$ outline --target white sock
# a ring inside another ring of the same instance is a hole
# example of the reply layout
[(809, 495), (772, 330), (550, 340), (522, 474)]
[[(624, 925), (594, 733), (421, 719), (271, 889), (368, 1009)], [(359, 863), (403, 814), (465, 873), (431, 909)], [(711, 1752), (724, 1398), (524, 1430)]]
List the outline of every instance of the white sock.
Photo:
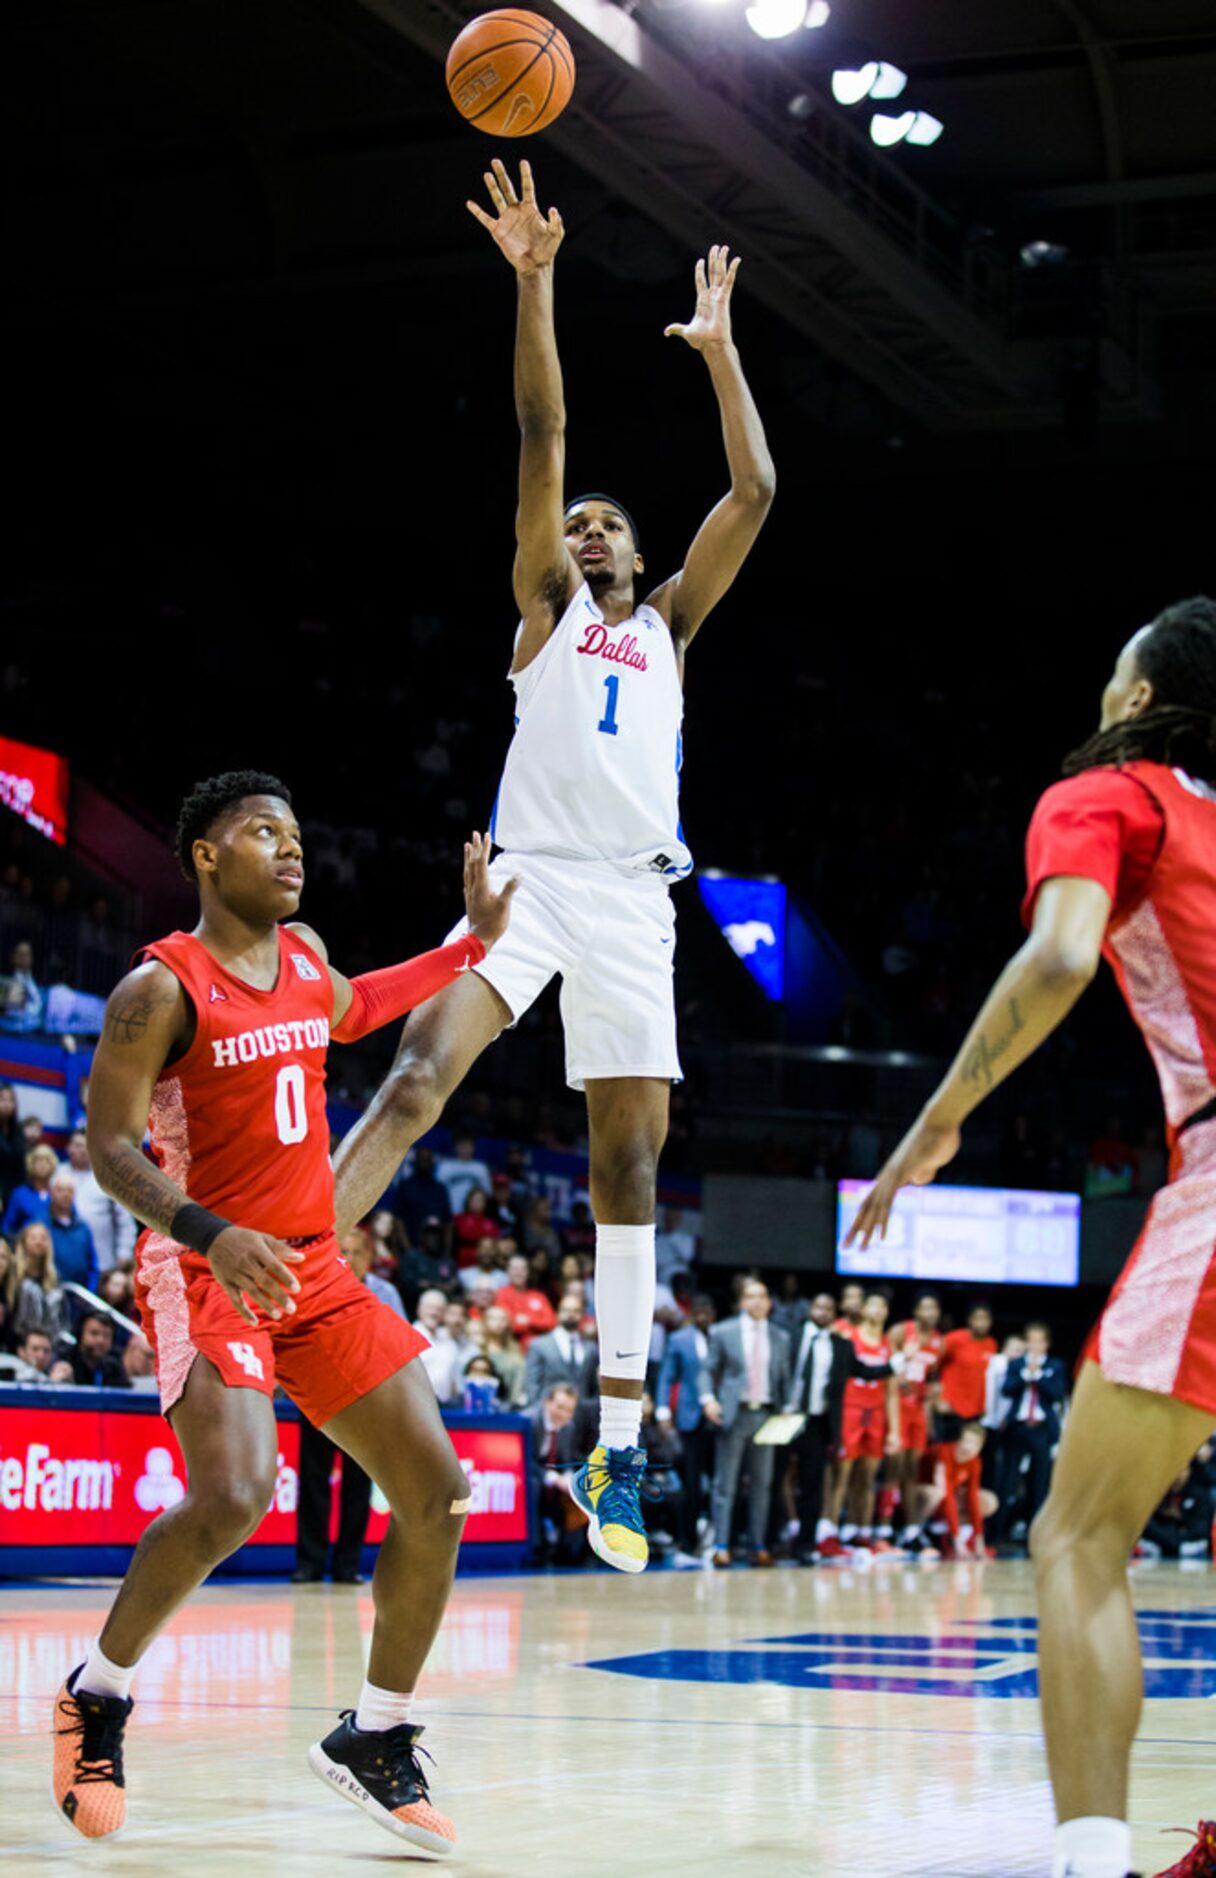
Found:
[[(596, 1225), (596, 1303), (601, 1375), (641, 1383), (645, 1381), (654, 1316), (655, 1290), (655, 1227), (651, 1226)], [(601, 1394), (600, 1443), (607, 1447), (631, 1447), (639, 1444), (641, 1400)]]
[(816, 1542), (821, 1542), (827, 1538), (836, 1535), (837, 1529), (835, 1522), (823, 1516), (818, 1522), (816, 1530)]
[(124, 1667), (112, 1663), (102, 1650), (99, 1640), (95, 1640), (89, 1650), (85, 1663), (80, 1672), (75, 1687), (96, 1695), (121, 1699), (128, 1699), (136, 1666)]
[(1125, 1822), (1112, 1818), (1091, 1816), (1074, 1819), (1058, 1826), (1056, 1830), (1053, 1878), (1127, 1878), (1132, 1857), (1130, 1827)]
[(362, 1733), (385, 1731), (409, 1721), (414, 1694), (386, 1691), (365, 1680), (362, 1687), (354, 1722), (355, 1729)]
[(638, 1446), (640, 1438), (641, 1414), (642, 1404), (640, 1398), (627, 1398), (600, 1393), (599, 1444), (606, 1448), (626, 1448)]
[(920, 1536), (921, 1529), (919, 1524), (913, 1524), (905, 1527), (902, 1535), (905, 1540), (913, 1540)]

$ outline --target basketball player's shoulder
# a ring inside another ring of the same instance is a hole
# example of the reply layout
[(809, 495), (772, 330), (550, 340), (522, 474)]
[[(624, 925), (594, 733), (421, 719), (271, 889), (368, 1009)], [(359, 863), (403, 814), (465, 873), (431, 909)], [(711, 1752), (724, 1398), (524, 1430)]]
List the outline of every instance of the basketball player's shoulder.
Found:
[(125, 1046), (139, 1043), (150, 1037), (174, 1041), (190, 1007), (180, 978), (162, 958), (144, 953), (114, 988), (107, 999), (102, 1034), (107, 1043)]
[(301, 941), (323, 964), (328, 964), (328, 951), (323, 941), (314, 929), (306, 923), (301, 921), (284, 922), (283, 931), (290, 940)]

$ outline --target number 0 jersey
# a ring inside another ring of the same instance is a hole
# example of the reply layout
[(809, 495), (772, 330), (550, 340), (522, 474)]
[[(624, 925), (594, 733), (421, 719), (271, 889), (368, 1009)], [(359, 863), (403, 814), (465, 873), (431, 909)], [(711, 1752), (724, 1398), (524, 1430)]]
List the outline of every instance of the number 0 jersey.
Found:
[(680, 823), (678, 801), (683, 697), (671, 630), (655, 609), (645, 605), (616, 626), (605, 622), (586, 582), (580, 584), (544, 647), (524, 670), (510, 677), (516, 693), (516, 731), (508, 753), (491, 824), (492, 839), (505, 850), (607, 862), (627, 872), (650, 872), (675, 880), (691, 872), (692, 861)]
[(188, 1051), (162, 1071), (154, 1090), (148, 1123), (154, 1154), (162, 1170), (194, 1201), (245, 1227), (286, 1238), (308, 1238), (333, 1229), (333, 1180), (325, 1099), (325, 1064), (333, 1006), (332, 983), (324, 963), (298, 935), (279, 927), (279, 972), (274, 988), (262, 991), (230, 973), (194, 935), (178, 932), (141, 950), (140, 958), (156, 958), (176, 975), (194, 1009), (197, 1030)]

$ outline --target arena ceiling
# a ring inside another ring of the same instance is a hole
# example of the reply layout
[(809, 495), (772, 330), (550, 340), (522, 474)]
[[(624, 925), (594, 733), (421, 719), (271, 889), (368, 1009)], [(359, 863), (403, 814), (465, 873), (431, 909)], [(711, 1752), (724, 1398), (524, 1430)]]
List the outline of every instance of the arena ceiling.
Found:
[[(835, 0), (827, 28), (764, 44), (747, 29), (735, 0), (544, 0), (574, 42), (581, 78), (567, 117), (532, 152), (566, 215), (570, 251), (597, 304), (563, 313), (589, 347), (602, 309), (662, 287), (681, 294), (690, 253), (722, 234), (746, 253), (749, 290), (766, 306), (765, 351), (803, 413), (845, 437), (904, 422), (938, 434), (1049, 430), (1078, 421), (1094, 430), (1210, 421), (1216, 293), (1216, 26), (1209, 0), (944, 0)], [(500, 262), (461, 209), (492, 146), (456, 120), (437, 60), (474, 0), (33, 0), (5, 10), (9, 355), (54, 332), (61, 355), (73, 352), (73, 333), (146, 362), (210, 419), (229, 407), (369, 429), (384, 423), (441, 334), (475, 336), (479, 299), (500, 289)], [(875, 151), (860, 114), (831, 100), (830, 70), (871, 57), (890, 59), (909, 73), (908, 96), (946, 125), (934, 148)], [(1067, 250), (1057, 266), (1026, 268), (1018, 255), (1033, 240)]]

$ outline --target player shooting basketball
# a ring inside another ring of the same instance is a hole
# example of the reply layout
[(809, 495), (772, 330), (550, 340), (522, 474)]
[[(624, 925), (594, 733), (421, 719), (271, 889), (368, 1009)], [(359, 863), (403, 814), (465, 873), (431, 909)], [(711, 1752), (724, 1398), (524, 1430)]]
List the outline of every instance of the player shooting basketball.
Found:
[(517, 274), (515, 396), (521, 439), (513, 589), (520, 616), (511, 671), (517, 719), (490, 832), (506, 853), (491, 868), (521, 879), (510, 928), (487, 970), (480, 964), (408, 1022), (390, 1079), (336, 1156), (338, 1217), (343, 1226), (361, 1216), (388, 1186), (410, 1145), (432, 1125), (476, 1058), (560, 973), (568, 1082), (585, 1093), (589, 1120), (591, 1197), (597, 1231), (596, 1306), (600, 1337), (601, 1438), (574, 1486), (599, 1556), (625, 1572), (643, 1571), (649, 1555), (638, 1500), (645, 1459), (639, 1444), (641, 1401), (653, 1319), (656, 1167), (667, 1132), (670, 1084), (679, 1077), (673, 994), (674, 915), (668, 888), (692, 869), (677, 809), (684, 666), (689, 644), (743, 566), (773, 499), (774, 469), (731, 334), (731, 299), (739, 264), (720, 246), (696, 264), (696, 307), (691, 321), (666, 328), (703, 356), (719, 406), (731, 486), (697, 532), (680, 571), (637, 597), (645, 569), (634, 522), (622, 504), (602, 494), (564, 500), (565, 406), (553, 315), (554, 265), (565, 232), (556, 208), (542, 216), (526, 161), (518, 194), (500, 160), (485, 177), (493, 213), (468, 205)]

